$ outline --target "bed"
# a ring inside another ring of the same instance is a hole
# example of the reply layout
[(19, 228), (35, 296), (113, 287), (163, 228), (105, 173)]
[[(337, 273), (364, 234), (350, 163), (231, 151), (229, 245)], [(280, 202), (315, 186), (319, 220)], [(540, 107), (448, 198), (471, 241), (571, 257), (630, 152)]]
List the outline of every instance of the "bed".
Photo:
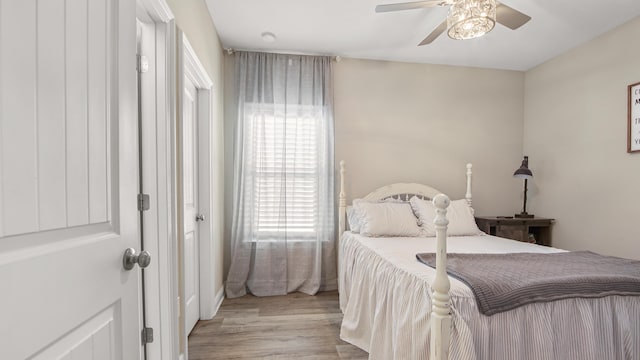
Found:
[[(484, 234), (447, 237), (446, 209), (450, 203), (449, 198), (430, 186), (415, 184), (393, 184), (376, 190), (364, 197), (364, 201), (380, 201), (386, 199), (406, 201), (415, 196), (428, 200), (435, 199), (437, 211), (434, 237), (372, 237), (348, 231), (346, 216), (347, 204), (345, 190), (345, 162), (340, 162), (341, 183), (339, 199), (339, 283), (340, 305), (343, 315), (340, 338), (368, 352), (371, 359), (640, 359), (640, 296), (609, 296), (593, 298), (574, 298), (526, 305), (490, 316), (480, 314), (473, 294), (467, 285), (445, 273), (447, 248), (452, 253), (560, 253), (564, 250), (509, 240)], [(437, 265), (435, 270), (417, 261), (416, 253), (437, 253)], [(464, 201), (472, 205), (471, 185), (472, 169), (470, 163), (467, 167), (467, 191)]]

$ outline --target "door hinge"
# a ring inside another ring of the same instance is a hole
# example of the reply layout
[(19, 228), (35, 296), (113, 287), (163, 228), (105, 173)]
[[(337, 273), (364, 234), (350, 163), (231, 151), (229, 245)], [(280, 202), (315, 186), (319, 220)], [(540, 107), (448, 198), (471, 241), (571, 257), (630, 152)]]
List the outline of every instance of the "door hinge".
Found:
[(150, 198), (148, 194), (138, 194), (137, 201), (138, 199), (138, 211), (145, 211), (150, 209)]
[(149, 62), (146, 56), (142, 55), (137, 55), (137, 71), (140, 73), (146, 73), (149, 69)]
[(142, 330), (142, 344), (145, 345), (154, 341), (153, 334), (153, 328), (145, 327)]

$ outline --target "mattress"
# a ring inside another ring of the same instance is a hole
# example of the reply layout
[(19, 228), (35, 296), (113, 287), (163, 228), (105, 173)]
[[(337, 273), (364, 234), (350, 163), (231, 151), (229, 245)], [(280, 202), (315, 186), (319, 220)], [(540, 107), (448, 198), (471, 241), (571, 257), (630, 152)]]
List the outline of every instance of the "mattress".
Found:
[[(640, 297), (628, 296), (610, 296), (592, 299), (576, 298), (544, 303), (531, 304), (490, 316), (480, 315), (472, 292), (465, 284), (450, 276), (451, 287), (452, 327), (450, 353), (450, 359), (640, 359)], [(435, 270), (418, 262), (415, 253), (436, 252), (436, 238), (368, 238), (345, 231), (340, 244), (339, 277), (340, 305), (344, 315), (341, 330), (342, 339), (368, 352), (370, 359), (428, 359), (430, 330), (430, 283), (435, 279)], [(481, 236), (448, 237), (447, 253), (498, 253), (521, 252), (549, 253), (563, 250), (485, 235)]]

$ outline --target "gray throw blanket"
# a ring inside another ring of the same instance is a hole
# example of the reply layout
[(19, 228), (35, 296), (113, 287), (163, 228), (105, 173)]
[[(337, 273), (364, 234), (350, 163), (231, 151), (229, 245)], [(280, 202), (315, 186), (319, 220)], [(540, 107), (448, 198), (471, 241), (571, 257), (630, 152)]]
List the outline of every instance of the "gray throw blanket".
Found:
[[(517, 307), (536, 302), (546, 302), (569, 298), (593, 298), (613, 295), (640, 296), (640, 261), (605, 256), (586, 251), (543, 254), (535, 253), (486, 254), (447, 254), (447, 269), (448, 273), (468, 285), (474, 293), (480, 312), (485, 315), (491, 315), (513, 309)], [(435, 269), (436, 260), (434, 252), (415, 255), (419, 261)]]

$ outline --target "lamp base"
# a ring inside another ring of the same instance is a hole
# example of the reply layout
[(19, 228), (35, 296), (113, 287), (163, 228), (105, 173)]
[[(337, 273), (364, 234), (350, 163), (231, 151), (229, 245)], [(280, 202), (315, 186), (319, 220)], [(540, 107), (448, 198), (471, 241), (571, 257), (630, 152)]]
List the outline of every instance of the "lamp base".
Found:
[(523, 213), (519, 213), (514, 215), (515, 218), (534, 218), (534, 216), (533, 214)]

